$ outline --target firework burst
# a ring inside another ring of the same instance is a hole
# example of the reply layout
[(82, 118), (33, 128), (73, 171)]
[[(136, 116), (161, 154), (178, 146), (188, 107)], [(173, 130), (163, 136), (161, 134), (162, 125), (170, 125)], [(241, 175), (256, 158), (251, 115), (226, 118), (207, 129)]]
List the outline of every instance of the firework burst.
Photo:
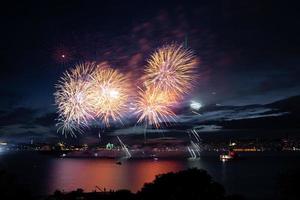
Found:
[(80, 135), (83, 131), (83, 126), (87, 125), (85, 124), (80, 124), (80, 125), (73, 121), (68, 121), (61, 118), (59, 118), (58, 121), (58, 123), (56, 124), (58, 127), (57, 131), (62, 133), (63, 135), (68, 136), (66, 135), (71, 135), (72, 137), (76, 137), (76, 133), (80, 133)]
[(123, 114), (127, 109), (127, 105), (131, 92), (131, 88), (129, 80), (129, 76), (121, 73), (117, 70), (110, 68), (107, 64), (103, 63), (98, 65), (91, 77), (92, 79), (91, 84), (91, 88), (93, 92), (91, 104), (93, 105), (93, 110), (96, 116), (107, 126), (109, 126), (111, 120), (114, 121), (118, 121), (122, 122), (121, 119)]
[(93, 118), (92, 112), (91, 97), (92, 92), (91, 88), (90, 79), (90, 73), (92, 73), (95, 67), (95, 63), (86, 63), (78, 65), (73, 69), (67, 71), (59, 82), (60, 83), (56, 86), (57, 90), (54, 94), (55, 98), (55, 103), (58, 108), (59, 117), (58, 121), (59, 121), (58, 125), (61, 126), (62, 133), (71, 132), (69, 133), (74, 133), (74, 129), (79, 130), (81, 126), (87, 126), (89, 120)]
[(106, 63), (97, 64), (93, 62), (84, 63), (74, 67), (76, 68), (66, 71), (56, 87), (57, 91), (54, 94), (59, 115), (58, 120), (58, 130), (65, 134), (69, 133), (74, 137), (76, 132), (83, 132), (84, 128), (89, 127), (91, 121), (100, 120), (102, 124), (108, 127), (112, 121), (118, 121), (122, 123), (122, 119), (127, 111), (132, 110), (138, 117), (138, 123), (143, 122), (159, 128), (161, 124), (166, 124), (175, 120), (176, 116), (172, 109), (183, 99), (185, 94), (189, 93), (196, 78), (196, 69), (198, 61), (191, 50), (187, 49), (180, 45), (173, 44), (162, 47), (155, 51), (148, 61), (145, 71), (145, 75), (141, 77), (141, 88), (132, 102), (132, 89), (129, 75), (112, 68)]
[(164, 92), (160, 91), (156, 88), (150, 88), (146, 90), (144, 90), (140, 89), (136, 104), (136, 109), (135, 114), (140, 117), (138, 119), (138, 123), (144, 121), (148, 124), (154, 125), (157, 128), (159, 128), (161, 123), (166, 123), (170, 121), (175, 121), (175, 117), (176, 117), (175, 113), (173, 112), (171, 108), (174, 102), (170, 99), (168, 94)]
[(198, 62), (192, 51), (188, 49), (185, 49), (182, 45), (170, 44), (172, 45), (167, 45), (160, 48), (155, 52), (153, 54), (148, 61), (145, 71), (144, 79), (144, 83), (146, 87), (155, 87), (167, 93), (172, 93), (172, 96), (177, 95), (175, 96), (180, 97), (184, 94), (188, 93), (192, 87), (195, 80), (196, 67)]

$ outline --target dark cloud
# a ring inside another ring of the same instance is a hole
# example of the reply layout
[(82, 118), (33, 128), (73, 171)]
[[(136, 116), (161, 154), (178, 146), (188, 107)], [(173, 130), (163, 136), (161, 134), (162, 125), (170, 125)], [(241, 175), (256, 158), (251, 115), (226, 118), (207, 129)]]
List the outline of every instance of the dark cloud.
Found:
[(56, 114), (51, 112), (52, 113), (45, 113), (41, 110), (23, 107), (18, 107), (11, 110), (2, 111), (0, 115), (0, 125), (1, 133), (0, 137), (3, 138), (10, 139), (14, 138), (16, 143), (18, 141), (20, 142), (27, 139), (27, 142), (29, 137), (33, 137), (40, 138), (39, 141), (42, 137), (44, 141), (44, 139), (52, 137), (57, 137), (56, 133), (55, 122)]
[(57, 113), (47, 113), (44, 115), (40, 116), (36, 118), (35, 119), (33, 123), (39, 125), (49, 127), (54, 126), (57, 118), (58, 117)]
[[(132, 134), (141, 135), (146, 133), (151, 134), (173, 135), (184, 134), (189, 130), (194, 129), (201, 133), (219, 132), (229, 130), (260, 130), (265, 129), (269, 130), (282, 129), (291, 130), (300, 128), (297, 120), (300, 120), (299, 109), (300, 95), (287, 99), (275, 102), (271, 104), (261, 105), (233, 106), (217, 106), (213, 105), (204, 107), (195, 113), (187, 107), (181, 110), (175, 123), (170, 122), (168, 126), (162, 125), (161, 129), (155, 129), (155, 127), (150, 126), (146, 127), (140, 125), (115, 129), (110, 131), (110, 135), (130, 135)], [(276, 125), (273, 123), (276, 122)]]
[(7, 111), (3, 113), (0, 116), (0, 126), (4, 126), (16, 124), (27, 124), (31, 122), (33, 120), (36, 113), (36, 110), (30, 108), (18, 107), (20, 108), (16, 108), (10, 111)]
[(57, 136), (53, 134), (49, 131), (45, 132), (29, 131), (25, 131), (27, 130), (20, 132), (19, 132), (12, 134), (6, 134), (1, 136), (1, 139), (6, 141), (10, 143), (30, 143), (32, 139), (33, 141), (34, 142), (44, 142), (46, 143), (57, 142)]
[(19, 94), (15, 92), (6, 90), (1, 90), (0, 88), (0, 97), (1, 95), (0, 102), (0, 108), (3, 109), (10, 109), (15, 106), (22, 100), (22, 96)]

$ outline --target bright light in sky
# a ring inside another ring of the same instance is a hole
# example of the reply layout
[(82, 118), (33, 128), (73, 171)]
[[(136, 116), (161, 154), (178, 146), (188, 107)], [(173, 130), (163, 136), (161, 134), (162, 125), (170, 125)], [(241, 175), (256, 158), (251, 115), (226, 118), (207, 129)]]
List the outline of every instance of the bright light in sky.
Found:
[(112, 98), (118, 98), (119, 94), (119, 92), (115, 90), (110, 90), (109, 92), (109, 96)]
[(200, 102), (192, 101), (191, 100), (190, 107), (195, 110), (199, 110), (202, 106), (202, 104)]
[(119, 97), (119, 91), (116, 90), (112, 88), (107, 87), (103, 87), (105, 88), (102, 88), (102, 91), (104, 94), (105, 95), (108, 97), (113, 98), (115, 99)]

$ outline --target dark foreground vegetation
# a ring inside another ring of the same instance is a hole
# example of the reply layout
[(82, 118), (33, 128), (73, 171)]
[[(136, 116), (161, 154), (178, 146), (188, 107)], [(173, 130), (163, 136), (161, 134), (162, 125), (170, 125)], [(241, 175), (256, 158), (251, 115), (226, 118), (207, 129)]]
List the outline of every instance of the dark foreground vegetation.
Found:
[[(167, 200), (241, 200), (245, 199), (239, 195), (229, 195), (225, 193), (224, 187), (220, 184), (212, 180), (212, 178), (205, 170), (193, 169), (182, 171), (175, 173), (169, 173), (160, 175), (151, 183), (146, 183), (136, 194), (128, 190), (107, 191), (97, 192), (85, 192), (81, 189), (66, 193), (57, 190), (54, 194), (46, 197), (34, 197), (23, 187), (15, 183), (13, 178), (3, 171), (0, 171), (0, 199), (7, 200), (13, 199), (32, 200), (156, 200), (160, 199)], [(299, 200), (299, 186), (298, 182), (300, 179), (300, 173), (296, 172), (282, 175), (279, 181), (281, 190), (278, 197), (283, 200)]]
[(139, 192), (134, 194), (127, 190), (121, 190), (112, 192), (92, 193), (85, 193), (81, 190), (79, 190), (65, 194), (57, 191), (55, 194), (47, 198), (47, 200), (74, 200), (79, 198), (82, 199), (92, 200), (96, 199), (111, 200), (153, 200), (157, 199), (170, 200), (185, 200), (183, 199), (200, 200), (206, 199), (213, 200), (235, 200), (233, 199), (239, 200), (243, 198), (236, 196), (226, 196), (225, 191), (222, 185), (213, 181), (210, 175), (208, 175), (206, 171), (197, 169), (189, 169), (191, 170), (182, 171), (175, 173), (169, 173), (157, 176), (155, 180), (151, 183), (146, 183)]

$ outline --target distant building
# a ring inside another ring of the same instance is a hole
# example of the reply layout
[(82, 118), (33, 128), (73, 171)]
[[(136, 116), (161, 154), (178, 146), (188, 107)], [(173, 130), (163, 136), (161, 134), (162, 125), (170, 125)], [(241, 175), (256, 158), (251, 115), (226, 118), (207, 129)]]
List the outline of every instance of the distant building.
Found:
[(107, 143), (106, 148), (108, 150), (110, 150), (114, 148), (114, 144), (110, 143)]

